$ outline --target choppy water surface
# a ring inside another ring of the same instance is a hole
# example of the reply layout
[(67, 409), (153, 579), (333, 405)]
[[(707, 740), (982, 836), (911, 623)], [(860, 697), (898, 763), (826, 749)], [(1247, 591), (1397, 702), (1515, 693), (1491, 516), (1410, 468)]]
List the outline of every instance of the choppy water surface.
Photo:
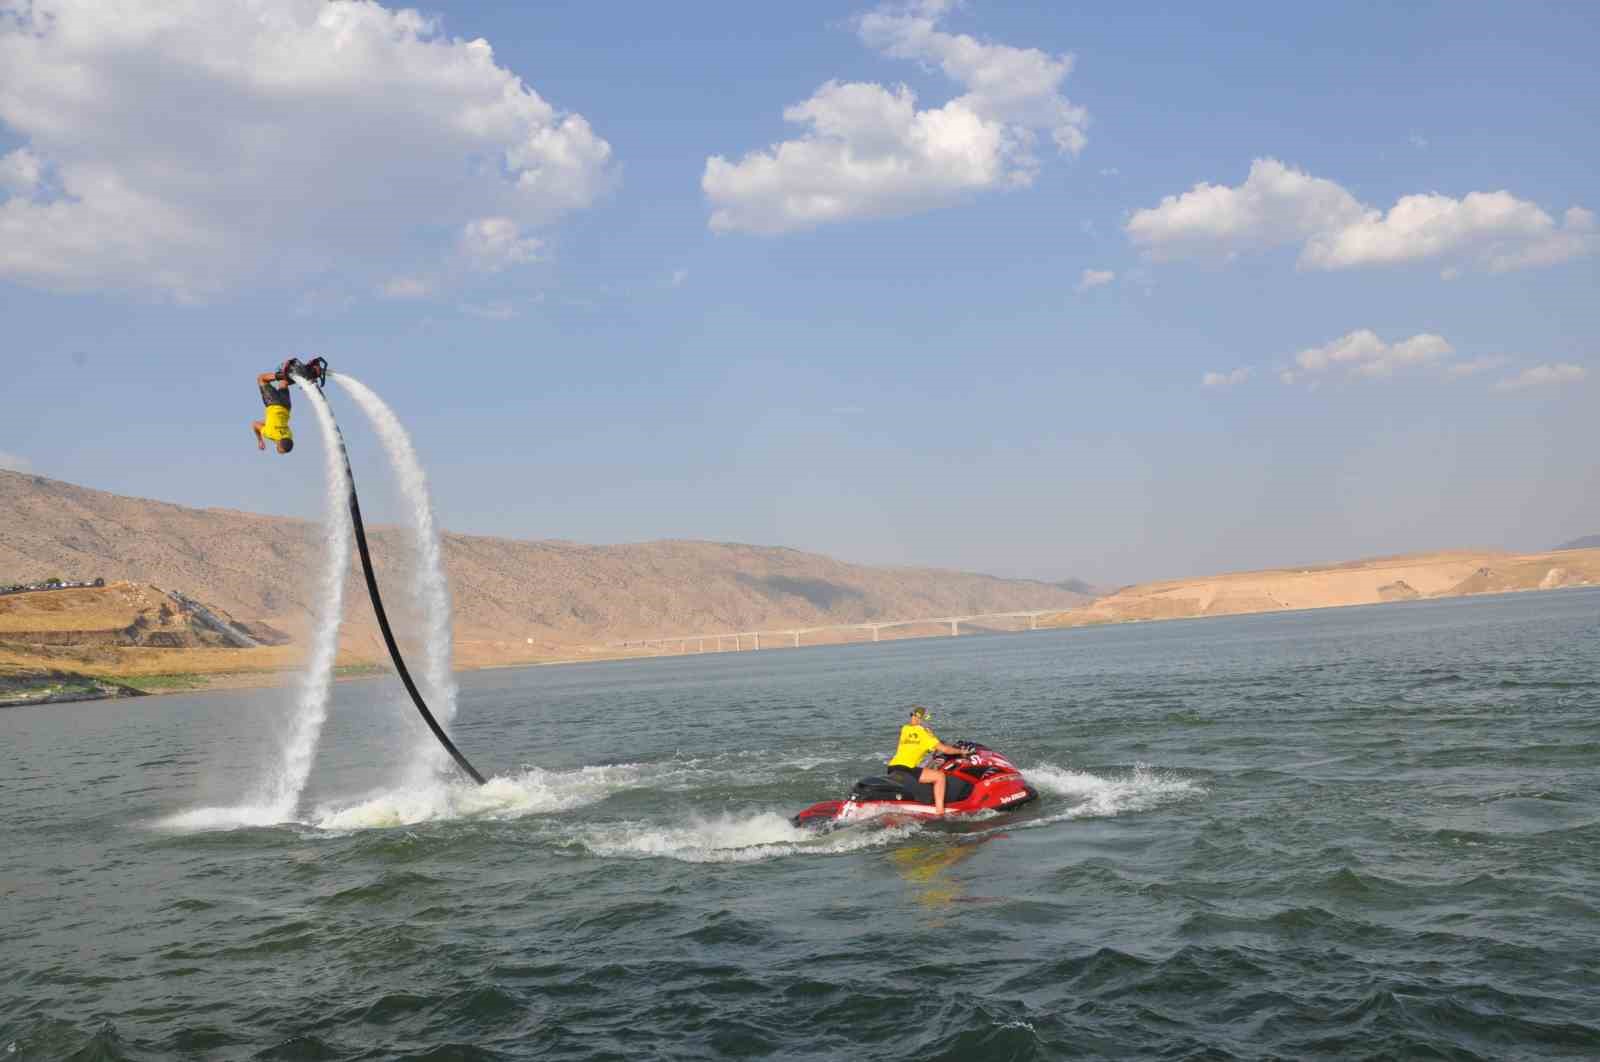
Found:
[[(1576, 591), (1275, 616), (465, 674), (455, 735), (492, 784), (401, 789), (419, 729), (392, 680), (342, 684), (297, 822), (240, 828), (227, 813), (272, 761), (292, 689), (0, 711), (0, 1058), (430, 1059), (1264, 1057), (1600, 1057), (1600, 769), (1600, 592)], [(901, 708), (914, 700), (933, 704), (941, 737), (983, 740), (1017, 760), (1045, 797), (1021, 818), (926, 826), (865, 826), (811, 838), (786, 823), (802, 805), (841, 794), (891, 749)]]

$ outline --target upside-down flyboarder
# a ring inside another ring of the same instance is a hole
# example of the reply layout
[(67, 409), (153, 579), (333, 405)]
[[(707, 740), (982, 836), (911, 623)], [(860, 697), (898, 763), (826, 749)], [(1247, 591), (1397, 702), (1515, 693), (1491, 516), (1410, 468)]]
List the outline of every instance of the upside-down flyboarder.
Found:
[(266, 441), (273, 441), (279, 454), (287, 454), (294, 448), (293, 434), (289, 424), (291, 415), (291, 401), (289, 389), (293, 381), (299, 380), (303, 386), (313, 384), (320, 388), (325, 384), (327, 369), (326, 359), (317, 356), (306, 363), (297, 358), (290, 358), (275, 372), (262, 373), (258, 377), (258, 386), (265, 409), (264, 420), (252, 422), (251, 428), (260, 450), (264, 450)]

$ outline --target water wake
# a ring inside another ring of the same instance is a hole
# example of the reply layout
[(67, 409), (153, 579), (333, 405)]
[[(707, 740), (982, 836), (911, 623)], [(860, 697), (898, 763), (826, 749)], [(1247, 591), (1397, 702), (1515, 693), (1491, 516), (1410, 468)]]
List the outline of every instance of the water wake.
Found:
[(333, 831), (378, 829), (471, 818), (501, 820), (569, 810), (601, 801), (615, 793), (652, 785), (654, 773), (642, 764), (585, 767), (571, 771), (548, 771), (533, 767), (517, 775), (492, 778), (481, 786), (439, 777), (370, 796), (350, 806), (320, 808), (312, 822), (317, 828)]
[[(695, 760), (591, 766), (557, 772), (533, 767), (512, 776), (494, 778), (481, 787), (440, 777), (371, 795), (353, 804), (320, 808), (309, 820), (318, 829), (339, 833), (475, 819), (497, 821), (551, 814), (543, 839), (605, 858), (639, 859), (664, 858), (693, 863), (747, 863), (798, 855), (827, 855), (887, 846), (940, 825), (890, 814), (822, 834), (793, 826), (786, 815), (773, 811), (691, 815), (677, 822), (638, 820), (603, 822), (566, 820), (559, 815), (630, 791), (671, 792), (711, 787), (726, 774)], [(992, 813), (961, 817), (952, 824), (983, 824), (980, 833), (1037, 827), (1070, 820), (1142, 812), (1205, 794), (1206, 786), (1194, 780), (1165, 775), (1146, 765), (1138, 765), (1124, 776), (1110, 778), (1043, 763), (1024, 772), (1045, 798), (1040, 815), (1017, 819)]]
[(771, 812), (742, 815), (725, 814), (713, 817), (693, 817), (684, 825), (670, 826), (645, 822), (626, 822), (593, 826), (577, 834), (577, 843), (596, 856), (630, 858), (669, 858), (692, 863), (746, 863), (802, 854), (829, 855), (890, 845), (921, 830), (920, 823), (899, 822), (874, 828), (856, 828), (820, 834), (793, 826), (787, 817)]
[(1137, 764), (1125, 777), (1105, 778), (1091, 773), (1063, 768), (1050, 764), (1041, 764), (1024, 770), (1025, 777), (1045, 796), (1071, 799), (1072, 805), (1063, 811), (1048, 810), (1041, 818), (1031, 820), (1030, 825), (1040, 825), (1069, 819), (1114, 816), (1124, 813), (1140, 812), (1205, 794), (1207, 787), (1192, 779), (1165, 775), (1146, 764)]
[[(447, 728), (457, 711), (457, 688), (452, 676), (452, 623), (450, 595), (443, 565), (441, 544), (425, 474), (409, 435), (391, 408), (371, 389), (353, 377), (339, 372), (330, 377), (350, 394), (374, 427), (390, 460), (392, 473), (407, 503), (405, 521), (415, 561), (413, 573), (405, 589), (423, 623), (423, 658), (420, 678), (422, 691), (440, 725)], [(449, 758), (434, 741), (420, 733), (406, 777), (414, 783), (449, 770)]]

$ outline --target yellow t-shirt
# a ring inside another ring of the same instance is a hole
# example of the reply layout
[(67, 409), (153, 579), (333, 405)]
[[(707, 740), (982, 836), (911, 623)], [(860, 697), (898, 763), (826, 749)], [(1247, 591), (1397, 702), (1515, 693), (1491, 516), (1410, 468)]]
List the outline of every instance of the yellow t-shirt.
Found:
[(901, 728), (898, 747), (894, 756), (888, 763), (889, 767), (904, 767), (914, 769), (920, 766), (923, 760), (939, 743), (937, 738), (926, 728), (917, 724), (908, 723)]
[(265, 408), (265, 415), (264, 426), (261, 433), (265, 439), (275, 442), (294, 438), (289, 425), (290, 411), (288, 407), (280, 405), (270, 405)]

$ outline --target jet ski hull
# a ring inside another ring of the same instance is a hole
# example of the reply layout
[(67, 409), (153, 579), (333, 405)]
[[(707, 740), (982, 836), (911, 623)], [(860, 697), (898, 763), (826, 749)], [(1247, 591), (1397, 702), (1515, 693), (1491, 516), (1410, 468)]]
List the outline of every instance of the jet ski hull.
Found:
[[(1038, 800), (1038, 792), (1027, 784), (1020, 772), (1002, 756), (980, 745), (969, 745), (964, 755), (939, 758), (932, 766), (947, 773), (945, 814), (961, 815), (984, 811), (1009, 811)], [(889, 775), (868, 777), (856, 782), (848, 799), (823, 801), (802, 810), (790, 820), (797, 827), (821, 827), (845, 824), (889, 816), (936, 817), (931, 784), (914, 781), (910, 775), (891, 771)]]

